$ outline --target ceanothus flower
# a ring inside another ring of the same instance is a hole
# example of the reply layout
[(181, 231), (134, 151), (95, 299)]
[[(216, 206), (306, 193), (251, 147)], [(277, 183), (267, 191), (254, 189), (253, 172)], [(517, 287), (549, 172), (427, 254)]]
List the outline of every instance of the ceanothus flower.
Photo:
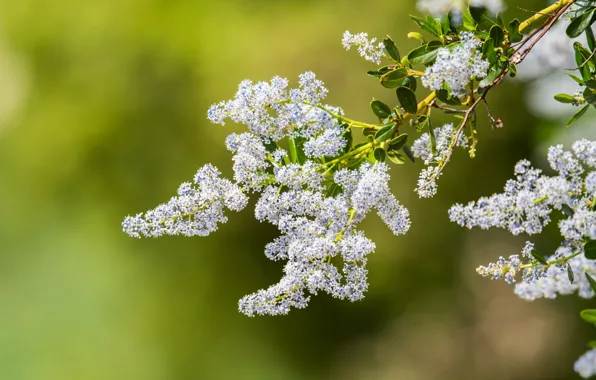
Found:
[(352, 34), (348, 31), (345, 31), (342, 39), (342, 44), (347, 51), (353, 46), (357, 48), (359, 54), (366, 60), (380, 65), (381, 59), (385, 55), (383, 42), (376, 42), (376, 38), (369, 39), (367, 33), (362, 33)]
[(571, 151), (565, 151), (561, 145), (551, 146), (547, 156), (550, 166), (558, 174), (553, 176), (544, 175), (539, 169), (534, 169), (527, 160), (519, 161), (515, 167), (516, 179), (508, 180), (502, 193), (482, 198), (465, 206), (456, 203), (449, 211), (450, 219), (467, 228), (478, 227), (485, 229), (496, 227), (506, 229), (514, 235), (525, 233), (530, 235), (540, 233), (551, 220), (551, 213), (556, 210), (565, 215), (558, 222), (559, 231), (563, 240), (560, 246), (553, 255), (547, 255), (542, 259), (535, 258), (542, 256), (536, 252), (532, 243), (528, 242), (522, 251), (521, 259), (518, 255), (512, 255), (508, 260), (501, 257), (497, 262), (477, 268), (478, 274), (495, 279), (504, 279), (509, 283), (514, 283), (516, 274), (521, 273), (523, 281), (515, 285), (515, 293), (523, 299), (532, 300), (539, 298), (554, 298), (558, 295), (577, 293), (584, 298), (592, 298), (594, 294), (585, 275), (596, 276), (596, 261), (584, 257), (584, 246), (586, 242), (596, 237), (596, 213), (594, 209), (596, 198), (596, 188), (593, 183), (596, 178), (593, 169), (596, 163), (596, 143), (583, 139), (574, 143)]
[[(366, 264), (368, 254), (374, 251), (375, 245), (356, 227), (372, 209), (376, 210), (395, 235), (406, 233), (410, 226), (409, 213), (391, 194), (388, 187), (388, 166), (383, 163), (371, 164), (365, 163), (357, 170), (343, 169), (334, 174), (335, 183), (343, 188), (344, 192), (332, 197), (325, 196), (319, 189), (309, 187), (307, 180), (293, 178), (305, 176), (308, 171), (295, 164), (289, 166), (285, 172), (276, 174), (288, 189), (280, 192), (279, 187), (271, 185), (264, 190), (254, 210), (257, 220), (269, 222), (278, 227), (282, 235), (266, 246), (266, 256), (273, 260), (287, 260), (282, 278), (279, 283), (242, 298), (239, 303), (239, 310), (249, 316), (266, 314), (273, 315), (286, 314), (293, 308), (304, 308), (308, 303), (311, 295), (323, 291), (337, 298), (353, 301), (362, 299), (368, 287)], [(338, 257), (342, 263), (341, 269), (334, 264)]]
[(323, 82), (317, 79), (313, 72), (305, 72), (299, 76), (299, 87), (294, 89), (288, 89), (288, 79), (275, 77), (269, 82), (259, 82), (255, 84), (248, 80), (242, 81), (234, 98), (211, 106), (208, 111), (208, 118), (212, 123), (224, 125), (226, 120), (231, 119), (234, 123), (245, 124), (252, 133), (262, 138), (277, 141), (285, 137), (293, 135), (297, 131), (304, 137), (311, 137), (339, 123), (329, 113), (340, 114), (341, 110), (320, 104), (328, 92)]
[(218, 223), (225, 223), (227, 219), (223, 212), (225, 208), (235, 211), (240, 211), (246, 206), (248, 199), (237, 185), (226, 179), (219, 178), (220, 173), (214, 166), (207, 164), (198, 170), (193, 183), (183, 183), (178, 190), (178, 196), (172, 198), (166, 203), (144, 213), (126, 217), (122, 224), (124, 232), (133, 237), (158, 237), (164, 235), (205, 236), (218, 229)]
[(265, 246), (265, 256), (273, 261), (285, 261), (282, 277), (278, 283), (243, 297), (238, 304), (239, 310), (248, 316), (287, 314), (292, 308), (305, 308), (313, 295), (324, 292), (337, 298), (353, 301), (362, 299), (368, 287), (366, 265), (368, 256), (376, 246), (356, 227), (374, 209), (395, 235), (405, 234), (410, 226), (409, 213), (389, 191), (389, 166), (383, 163), (361, 163), (357, 168), (336, 170), (328, 164), (344, 153), (349, 139), (343, 135), (350, 132), (341, 122), (341, 109), (321, 104), (327, 93), (323, 83), (311, 72), (300, 74), (298, 88), (289, 89), (287, 79), (275, 77), (269, 82), (242, 81), (233, 99), (213, 105), (208, 112), (208, 119), (217, 124), (224, 124), (228, 119), (247, 126), (248, 131), (230, 134), (226, 139), (226, 147), (232, 154), (234, 182), (219, 177), (219, 171), (209, 164), (203, 167), (194, 178), (194, 184), (181, 184), (177, 197), (151, 211), (124, 219), (123, 230), (133, 236), (160, 236), (164, 234), (207, 235), (227, 220), (223, 212), (225, 208), (239, 212), (249, 202), (245, 193), (259, 193), (254, 212), (258, 221), (271, 223), (279, 229), (280, 235)]
[[(424, 133), (413, 143), (411, 148), (414, 156), (422, 159), (427, 167), (420, 172), (417, 188), (415, 190), (421, 198), (429, 198), (435, 195), (437, 191), (437, 187), (436, 180), (441, 176), (439, 164), (444, 160), (448, 159), (452, 152), (450, 148), (456, 133), (456, 130), (453, 124), (446, 124), (442, 127), (433, 130), (435, 138), (435, 148), (434, 153), (431, 143), (431, 137), (428, 132)], [(461, 133), (453, 147), (458, 147), (467, 148), (467, 141)]]
[(574, 369), (578, 374), (584, 378), (588, 378), (596, 375), (596, 349), (591, 349), (583, 355), (575, 362)]
[(486, 77), (489, 66), (489, 62), (483, 59), (480, 49), (483, 44), (472, 33), (466, 32), (461, 32), (460, 37), (461, 41), (453, 46), (438, 49), (435, 63), (426, 69), (425, 74), (421, 79), (423, 86), (433, 91), (447, 88), (451, 94), (458, 96), (468, 94), (467, 87), (471, 80)]

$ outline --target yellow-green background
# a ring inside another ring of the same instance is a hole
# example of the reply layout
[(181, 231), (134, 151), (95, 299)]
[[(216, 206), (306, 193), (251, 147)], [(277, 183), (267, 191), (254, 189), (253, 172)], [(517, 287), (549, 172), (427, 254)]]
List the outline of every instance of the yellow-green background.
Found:
[[(574, 379), (572, 364), (596, 333), (577, 318), (581, 307), (594, 304), (571, 297), (528, 303), (515, 297), (508, 285), (479, 278), (473, 269), (480, 264), (519, 251), (525, 238), (513, 238), (503, 231), (468, 231), (448, 222), (447, 206), (499, 191), (520, 157), (539, 157), (533, 147), (563, 125), (536, 119), (524, 107), (525, 86), (511, 81), (489, 95), (495, 114), (504, 118), (505, 128), (492, 132), (483, 118), (477, 157), (473, 161), (460, 153), (448, 168), (436, 199), (419, 200), (412, 191), (422, 164), (393, 167), (392, 189), (412, 213), (413, 228), (406, 236), (395, 237), (373, 216), (363, 226), (379, 248), (369, 259), (370, 287), (366, 300), (354, 304), (322, 296), (314, 297), (308, 309), (294, 311), (287, 317), (247, 318), (237, 312), (237, 299), (278, 280), (282, 264), (266, 260), (262, 247), (276, 235), (274, 227), (254, 221), (250, 207), (238, 214), (229, 213), (230, 222), (208, 238), (167, 237), (156, 240), (134, 240), (119, 231), (123, 216), (149, 209), (173, 195), (179, 183), (190, 179), (198, 167), (211, 161), (230, 177), (230, 153), (225, 150), (223, 138), (240, 126), (213, 126), (205, 119), (208, 105), (232, 97), (241, 79), (266, 80), (277, 74), (294, 80), (303, 71), (314, 70), (330, 89), (328, 103), (341, 106), (352, 117), (374, 122), (367, 105), (373, 96), (394, 104), (394, 94), (363, 73), (373, 67), (339, 44), (344, 30), (369, 32), (373, 36), (391, 35), (404, 51), (415, 44), (404, 37), (414, 26), (407, 15), (415, 11), (414, 1), (304, 0), (300, 1), (62, 0), (0, 0), (0, 380), (327, 379)], [(557, 247), (556, 234), (537, 241), (547, 251)], [(507, 14), (525, 15), (512, 4)], [(537, 9), (537, 2), (518, 4)]]

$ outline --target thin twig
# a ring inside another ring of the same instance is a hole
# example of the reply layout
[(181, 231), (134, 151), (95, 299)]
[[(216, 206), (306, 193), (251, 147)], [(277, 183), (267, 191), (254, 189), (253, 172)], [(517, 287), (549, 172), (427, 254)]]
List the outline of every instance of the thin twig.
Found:
[(572, 71), (581, 69), (582, 68), (593, 58), (596, 53), (596, 50), (594, 50), (590, 55), (579, 67), (572, 69), (564, 69), (567, 70)]

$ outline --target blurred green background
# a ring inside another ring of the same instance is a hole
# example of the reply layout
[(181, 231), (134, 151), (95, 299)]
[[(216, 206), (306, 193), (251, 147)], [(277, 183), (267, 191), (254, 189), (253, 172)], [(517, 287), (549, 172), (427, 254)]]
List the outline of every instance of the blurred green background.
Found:
[[(366, 300), (353, 304), (322, 295), (313, 298), (310, 306), (284, 317), (247, 318), (236, 311), (238, 298), (279, 280), (282, 264), (266, 260), (262, 247), (277, 234), (272, 226), (255, 222), (250, 207), (238, 214), (229, 213), (230, 222), (208, 238), (167, 237), (156, 240), (135, 240), (120, 232), (122, 217), (149, 209), (171, 197), (181, 182), (191, 179), (197, 168), (210, 161), (231, 177), (230, 154), (223, 145), (224, 136), (241, 127), (209, 125), (205, 115), (210, 104), (232, 97), (241, 79), (266, 80), (277, 74), (295, 80), (302, 71), (313, 70), (330, 88), (328, 103), (341, 106), (353, 118), (374, 121), (367, 105), (373, 96), (394, 104), (394, 94), (363, 73), (372, 66), (341, 47), (341, 34), (347, 29), (379, 37), (390, 33), (403, 51), (415, 45), (404, 36), (414, 28), (407, 15), (416, 11), (414, 1), (297, 0), (293, 1), (237, 0), (203, 1), (162, 0), (0, 1), (0, 380), (145, 379), (574, 379), (573, 363), (596, 334), (579, 320), (577, 311), (591, 303), (571, 297), (530, 303), (517, 299), (508, 285), (476, 276), (476, 266), (519, 251), (526, 239), (498, 231), (468, 231), (448, 222), (447, 207), (501, 190), (516, 161), (526, 156), (536, 160), (546, 152), (542, 144), (557, 135), (564, 124), (532, 115), (524, 105), (525, 85), (510, 80), (490, 95), (494, 113), (504, 119), (505, 128), (493, 132), (481, 117), (479, 154), (473, 161), (460, 153), (441, 180), (438, 197), (420, 201), (413, 191), (421, 164), (393, 168), (392, 188), (412, 213), (413, 227), (405, 237), (396, 237), (374, 216), (363, 227), (379, 248), (369, 259), (370, 287)], [(547, 252), (559, 245), (555, 234), (537, 241)], [(506, 15), (528, 15), (511, 4)], [(527, 1), (518, 5), (536, 10), (542, 3)]]

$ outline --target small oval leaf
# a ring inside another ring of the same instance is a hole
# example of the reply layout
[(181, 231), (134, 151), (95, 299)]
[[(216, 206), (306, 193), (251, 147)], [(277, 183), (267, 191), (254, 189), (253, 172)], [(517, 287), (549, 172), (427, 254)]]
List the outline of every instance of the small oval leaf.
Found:
[(396, 90), (397, 97), (401, 105), (405, 111), (412, 114), (416, 113), (418, 108), (417, 103), (416, 97), (413, 91), (409, 87), (399, 86)]
[(403, 147), (407, 142), (407, 137), (408, 137), (406, 133), (404, 133), (397, 136), (389, 141), (388, 144), (391, 150), (401, 150)]
[(391, 114), (391, 110), (389, 106), (379, 100), (373, 100), (370, 105), (373, 112), (376, 116), (382, 119), (384, 119), (390, 116)]
[(389, 37), (388, 37), (383, 40), (383, 43), (388, 54), (392, 60), (396, 62), (400, 62), (401, 58), (398, 50), (393, 40)]
[(393, 137), (394, 129), (395, 131), (395, 126), (393, 125), (386, 125), (375, 133), (374, 138), (377, 143), (380, 143), (385, 141)]
[(596, 260), (596, 240), (590, 240), (585, 244), (584, 249), (584, 253), (585, 257), (591, 260)]
[(566, 30), (566, 34), (571, 38), (577, 38), (593, 23), (593, 19), (595, 8), (592, 8), (571, 21)]
[(403, 80), (403, 79), (407, 77), (407, 71), (404, 67), (399, 69), (388, 72), (380, 77), (380, 81), (383, 86), (387, 88), (394, 88), (399, 86)]

